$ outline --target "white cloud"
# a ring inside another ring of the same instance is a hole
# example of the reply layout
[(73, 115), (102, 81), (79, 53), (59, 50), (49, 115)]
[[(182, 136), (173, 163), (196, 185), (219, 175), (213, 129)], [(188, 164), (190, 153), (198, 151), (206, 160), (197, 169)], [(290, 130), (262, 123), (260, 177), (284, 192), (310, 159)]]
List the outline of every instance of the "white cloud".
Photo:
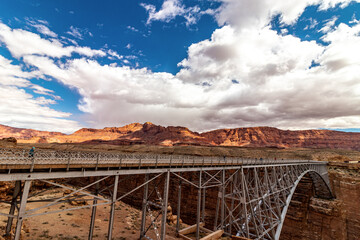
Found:
[(310, 21), (310, 24), (305, 27), (304, 30), (311, 29), (313, 29), (319, 24), (317, 20), (312, 18), (307, 19)]
[(128, 29), (134, 32), (139, 32), (139, 30), (132, 26), (127, 26), (127, 30)]
[(343, 23), (341, 23), (336, 29), (326, 34), (323, 39), (324, 41), (329, 43), (319, 61), (332, 75), (336, 73), (339, 78), (346, 76), (346, 78), (351, 77), (353, 81), (357, 80), (357, 72), (360, 65), (360, 25), (359, 23), (351, 27)]
[(36, 101), (39, 105), (45, 105), (56, 104), (56, 101), (52, 99), (50, 99), (46, 98), (42, 96), (40, 97), (39, 97), (35, 99)]
[(37, 20), (26, 18), (26, 21), (29, 26), (34, 27), (37, 31), (38, 32), (44, 35), (49, 36), (55, 38), (57, 38), (58, 35), (52, 31), (48, 28), (49, 23), (47, 21), (38, 19)]
[[(349, 46), (338, 39), (346, 32), (352, 33), (344, 39), (353, 38), (352, 46), (360, 40), (355, 27), (347, 29), (341, 26), (334, 32), (328, 33), (329, 47), (323, 47), (312, 41), (303, 41), (293, 36), (281, 36), (269, 28), (247, 30), (246, 34), (241, 34), (229, 26), (216, 30), (211, 39), (192, 45), (189, 49), (188, 58), (180, 64), (184, 67), (176, 76), (166, 73), (154, 73), (146, 69), (135, 69), (113, 65), (101, 65), (94, 60), (78, 59), (68, 61), (66, 65), (58, 66), (50, 58), (35, 56), (28, 56), (23, 59), (28, 63), (38, 67), (40, 71), (57, 79), (67, 85), (76, 88), (83, 97), (78, 109), (90, 114), (90, 120), (95, 122), (95, 126), (116, 125), (137, 121), (151, 121), (166, 125), (185, 125), (197, 130), (204, 130), (221, 127), (232, 127), (262, 125), (267, 125), (286, 128), (353, 127), (360, 123), (360, 108), (357, 103), (360, 99), (360, 82), (354, 70), (360, 65), (355, 61), (351, 71), (340, 71), (335, 74), (329, 74), (329, 64), (323, 59), (336, 41), (344, 47)], [(313, 61), (317, 61), (321, 66), (310, 68)], [(209, 82), (210, 86), (203, 86), (203, 82)], [(353, 57), (359, 56), (356, 51)], [(233, 83), (234, 78), (238, 84)]]
[(352, 20), (348, 22), (351, 24), (355, 24), (359, 23), (359, 21), (356, 17), (355, 12), (352, 17)]
[(150, 4), (140, 4), (148, 11), (149, 15), (147, 22), (148, 24), (155, 20), (160, 21), (164, 21), (168, 22), (176, 17), (176, 16), (181, 15), (185, 12), (184, 6), (181, 4), (180, 0), (165, 0), (162, 5), (161, 9), (157, 12), (155, 6)]
[(220, 8), (216, 16), (217, 20), (220, 25), (229, 24), (233, 27), (238, 29), (251, 28), (255, 27), (260, 28), (266, 26), (274, 15), (281, 14), (281, 22), (288, 25), (295, 23), (299, 17), (304, 11), (307, 6), (315, 5), (319, 5), (319, 9), (323, 11), (336, 6), (340, 4), (340, 7), (346, 7), (353, 0), (304, 0), (294, 1), (272, 0), (244, 0), (240, 1), (236, 0), (222, 0), (223, 3)]
[(31, 83), (29, 79), (39, 76), (39, 72), (28, 72), (24, 71), (17, 65), (13, 65), (10, 60), (9, 60), (0, 55), (0, 123), (11, 126), (16, 127), (32, 128), (42, 130), (47, 130), (68, 132), (72, 132), (78, 129), (81, 126), (75, 121), (67, 119), (71, 114), (51, 109), (47, 105), (56, 103), (57, 98), (49, 99), (42, 96), (35, 98), (30, 94), (26, 93), (25, 89), (34, 89), (34, 91), (39, 91), (38, 94), (48, 95), (52, 95), (53, 91), (44, 88), (38, 85)]
[(0, 22), (0, 42), (3, 42), (15, 58), (19, 58), (23, 56), (28, 55), (36, 54), (59, 58), (65, 56), (70, 57), (73, 52), (77, 52), (77, 53), (91, 57), (96, 56), (104, 56), (107, 54), (100, 50), (94, 50), (87, 47), (69, 46), (65, 47), (61, 42), (56, 39), (47, 40), (34, 33), (20, 29), (12, 29), (6, 25)]
[(39, 32), (45, 35), (56, 38), (57, 36), (57, 34), (56, 34), (47, 27), (48, 26), (38, 24), (37, 25), (33, 25), (37, 30)]
[(141, 3), (140, 5), (145, 8), (149, 15), (147, 21), (147, 25), (154, 21), (158, 21), (169, 22), (174, 19), (178, 16), (185, 18), (187, 26), (196, 23), (201, 16), (205, 14), (213, 15), (215, 13), (213, 9), (208, 9), (203, 11), (197, 6), (191, 7), (187, 7), (183, 4), (181, 0), (165, 0), (160, 8), (157, 12), (155, 6), (150, 4)]
[(83, 39), (83, 34), (82, 36), (81, 31), (80, 29), (73, 26), (70, 26), (70, 31), (67, 31), (66, 33), (74, 37), (79, 39)]
[(326, 33), (327, 33), (332, 30), (332, 29), (335, 25), (335, 24), (338, 19), (338, 17), (337, 16), (333, 16), (332, 18), (327, 20), (325, 24), (319, 31), (319, 32)]
[(116, 51), (110, 49), (106, 52), (112, 57), (114, 57), (120, 60), (121, 59), (123, 59), (123, 56), (118, 54)]

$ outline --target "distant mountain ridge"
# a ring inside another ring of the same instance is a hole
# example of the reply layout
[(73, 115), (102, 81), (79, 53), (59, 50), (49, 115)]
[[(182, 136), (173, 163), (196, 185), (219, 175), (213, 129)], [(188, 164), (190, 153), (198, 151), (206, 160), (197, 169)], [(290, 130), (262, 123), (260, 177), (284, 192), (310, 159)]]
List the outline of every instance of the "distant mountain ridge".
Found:
[(10, 127), (4, 125), (0, 125), (0, 138), (15, 137), (21, 143), (71, 143), (106, 144), (124, 145), (143, 144), (169, 146), (187, 145), (216, 146), (262, 147), (287, 148), (291, 147), (310, 148), (328, 148), (360, 150), (360, 133), (354, 133), (324, 130), (302, 130), (298, 131), (282, 130), (271, 127), (257, 127), (226, 129), (220, 129), (202, 133), (192, 131), (185, 127), (175, 126), (164, 127), (147, 122), (143, 124), (139, 123), (134, 123), (121, 127), (108, 127), (101, 129), (84, 128), (68, 135), (62, 133)]

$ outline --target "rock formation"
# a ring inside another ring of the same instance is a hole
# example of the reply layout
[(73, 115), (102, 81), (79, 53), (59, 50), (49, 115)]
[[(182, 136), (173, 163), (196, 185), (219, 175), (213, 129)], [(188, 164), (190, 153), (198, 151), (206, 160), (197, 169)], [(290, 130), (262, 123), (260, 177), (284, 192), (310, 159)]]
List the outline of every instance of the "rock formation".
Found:
[(15, 137), (19, 143), (77, 143), (100, 144), (104, 143), (118, 145), (146, 144), (150, 145), (173, 146), (181, 145), (216, 146), (262, 147), (287, 148), (323, 148), (360, 150), (360, 133), (353, 133), (325, 130), (306, 130), (298, 131), (282, 130), (270, 127), (259, 127), (228, 129), (222, 129), (201, 133), (194, 132), (185, 127), (177, 127), (171, 126), (167, 127), (156, 125), (148, 122), (143, 124), (137, 123), (130, 124), (122, 127), (108, 127), (101, 129), (84, 128), (68, 135), (56, 132), (50, 132), (16, 128), (0, 125), (0, 138), (9, 137)]
[(0, 139), (3, 138), (13, 137), (19, 140), (29, 140), (33, 138), (39, 137), (39, 138), (43, 137), (44, 138), (50, 138), (54, 136), (61, 136), (65, 134), (59, 132), (55, 132), (41, 131), (30, 129), (20, 128), (16, 128), (3, 125), (0, 124)]

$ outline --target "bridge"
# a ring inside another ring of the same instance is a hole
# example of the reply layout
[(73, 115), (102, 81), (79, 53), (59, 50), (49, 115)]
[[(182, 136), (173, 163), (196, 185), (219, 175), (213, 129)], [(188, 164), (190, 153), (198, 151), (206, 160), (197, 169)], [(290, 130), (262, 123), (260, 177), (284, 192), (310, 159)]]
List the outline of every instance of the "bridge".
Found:
[[(0, 149), (0, 181), (10, 181), (15, 183), (11, 201), (2, 200), (9, 205), (9, 212), (0, 214), (8, 218), (6, 233), (8, 236), (16, 219), (14, 239), (19, 240), (23, 219), (42, 215), (91, 207), (88, 240), (93, 238), (97, 206), (110, 205), (108, 234), (107, 238), (112, 239), (116, 202), (123, 200), (133, 194), (141, 194), (142, 216), (139, 239), (150, 238), (148, 233), (152, 232), (156, 239), (165, 239), (167, 215), (169, 201), (176, 202), (176, 231), (183, 239), (192, 239), (185, 233), (193, 232), (198, 240), (203, 232), (209, 235), (237, 236), (241, 239), (279, 239), (289, 204), (299, 182), (305, 176), (311, 179), (314, 185), (314, 193), (316, 197), (328, 199), (332, 198), (326, 166), (326, 162), (303, 160), (246, 159), (225, 157), (206, 157), (171, 155), (133, 154), (38, 150), (32, 155), (28, 150), (14, 149)], [(39, 181), (55, 187), (67, 189), (65, 196), (54, 199), (42, 200), (43, 206), (29, 209), (29, 203), (39, 192), (31, 192), (31, 184)], [(196, 209), (193, 225), (186, 229), (180, 229), (180, 219), (183, 213), (182, 202), (187, 196), (183, 189), (191, 187), (197, 192)], [(76, 202), (80, 198), (86, 201), (86, 205), (46, 212), (48, 207), (60, 204), (68, 199)], [(213, 215), (209, 216), (209, 202), (207, 198), (215, 192), (216, 206)], [(64, 180), (84, 179), (82, 186), (73, 186)], [(141, 179), (140, 183), (130, 184), (131, 178)], [(205, 237), (201, 239), (212, 239)]]

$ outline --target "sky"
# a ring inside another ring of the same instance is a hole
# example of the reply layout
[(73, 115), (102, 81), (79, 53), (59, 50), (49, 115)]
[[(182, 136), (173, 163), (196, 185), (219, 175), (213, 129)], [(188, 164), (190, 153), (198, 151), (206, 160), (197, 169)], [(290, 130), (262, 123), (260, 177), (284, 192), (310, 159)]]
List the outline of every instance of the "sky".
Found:
[(199, 132), (222, 128), (267, 126), (293, 130), (300, 129), (336, 129), (353, 132), (360, 132), (360, 0), (300, 0), (296, 1), (270, 0), (160, 0), (121, 1), (19, 0), (0, 0), (0, 123), (9, 126), (70, 133), (84, 127), (99, 128), (124, 125), (135, 122), (147, 122), (167, 126), (184, 126)]

